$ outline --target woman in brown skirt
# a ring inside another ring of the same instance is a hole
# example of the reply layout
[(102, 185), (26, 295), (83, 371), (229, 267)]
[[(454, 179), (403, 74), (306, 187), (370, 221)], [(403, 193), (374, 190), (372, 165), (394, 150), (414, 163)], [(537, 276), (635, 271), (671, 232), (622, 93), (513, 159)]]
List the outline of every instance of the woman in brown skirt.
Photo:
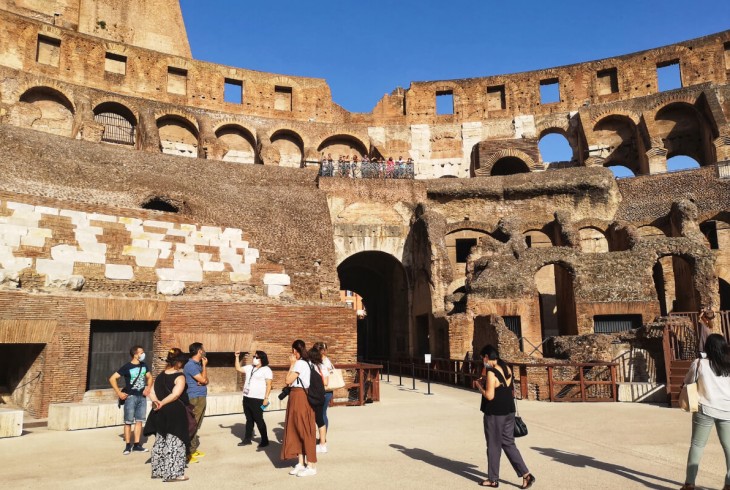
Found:
[(290, 369), (286, 377), (286, 383), (291, 389), (285, 417), (284, 439), (281, 454), (281, 460), (298, 458), (298, 462), (288, 474), (304, 477), (316, 475), (316, 428), (314, 411), (308, 401), (307, 394), (305, 390), (309, 388), (312, 369), (310, 365), (305, 344), (302, 340), (296, 340), (292, 345), (292, 353), (290, 357)]

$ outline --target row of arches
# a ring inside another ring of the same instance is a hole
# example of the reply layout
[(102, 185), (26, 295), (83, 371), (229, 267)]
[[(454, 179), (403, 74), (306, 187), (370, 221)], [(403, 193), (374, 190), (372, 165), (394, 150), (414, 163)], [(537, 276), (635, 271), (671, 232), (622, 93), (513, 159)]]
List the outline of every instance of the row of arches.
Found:
[[(245, 164), (262, 163), (260, 150), (263, 145), (272, 146), (276, 150), (279, 166), (300, 167), (306, 157), (304, 138), (293, 129), (280, 129), (272, 132), (267, 141), (262, 141), (255, 132), (237, 123), (224, 122), (214, 129), (215, 140), (214, 147), (202, 151), (201, 136), (197, 121), (183, 114), (165, 114), (155, 118), (160, 144), (160, 151), (167, 154), (189, 157), (216, 158), (226, 161)], [(34, 87), (23, 93), (18, 100), (25, 105), (18, 109), (19, 125), (46, 132), (68, 137), (76, 137), (75, 117), (77, 110), (71, 100), (58, 90), (48, 87)], [(140, 121), (134, 111), (120, 102), (108, 101), (97, 105), (92, 109), (94, 122), (101, 128), (101, 142), (140, 148)], [(331, 153), (336, 157), (341, 154), (365, 156), (369, 153), (367, 145), (355, 135), (339, 134), (326, 137), (315, 148), (317, 153)]]
[[(717, 163), (717, 152), (713, 142), (719, 135), (718, 129), (704, 96), (700, 96), (695, 103), (684, 101), (673, 101), (662, 107), (647, 122), (645, 115), (611, 114), (597, 116), (586, 136), (579, 126), (570, 133), (566, 129), (558, 127), (547, 127), (540, 132), (538, 139), (538, 149), (540, 160), (549, 169), (585, 165), (600, 165), (611, 169), (617, 177), (623, 177), (696, 168)], [(517, 156), (508, 156), (497, 160), (491, 167), (488, 175), (511, 175), (530, 171), (531, 159)]]

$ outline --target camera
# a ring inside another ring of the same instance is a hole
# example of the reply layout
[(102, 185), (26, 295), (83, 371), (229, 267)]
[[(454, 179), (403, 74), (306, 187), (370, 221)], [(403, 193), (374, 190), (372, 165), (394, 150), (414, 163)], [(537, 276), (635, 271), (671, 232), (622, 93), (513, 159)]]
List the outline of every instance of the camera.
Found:
[(279, 400), (283, 400), (290, 394), (291, 388), (292, 387), (287, 386), (285, 387), (284, 387), (278, 397)]

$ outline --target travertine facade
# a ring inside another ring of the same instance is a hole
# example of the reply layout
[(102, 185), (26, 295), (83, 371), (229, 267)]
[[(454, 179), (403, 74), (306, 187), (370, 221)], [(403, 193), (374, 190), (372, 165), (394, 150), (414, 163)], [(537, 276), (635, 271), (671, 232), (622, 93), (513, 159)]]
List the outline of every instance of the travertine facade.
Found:
[[(72, 355), (86, 367), (96, 321), (155, 322), (155, 350), (197, 331), (216, 342), (223, 335), (251, 335), (283, 361), (287, 343), (298, 336), (332, 343), (340, 361), (432, 354), (461, 358), (485, 338), (506, 342), (501, 321), (535, 346), (551, 336), (592, 334), (615, 321), (645, 323), (670, 312), (695, 311), (701, 306), (730, 309), (730, 182), (725, 164), (730, 156), (730, 31), (661, 48), (598, 61), (517, 74), (463, 80), (415, 82), (384, 97), (370, 113), (350, 113), (335, 104), (325, 80), (257, 72), (192, 60), (178, 3), (173, 0), (62, 1), (0, 0), (0, 348), (22, 352), (22, 368), (3, 379), (14, 402), (36, 413), (45, 413), (50, 403), (83, 399), (89, 373), (53, 373), (72, 389), (62, 392), (42, 374)], [(325, 154), (414, 158), (417, 180), (317, 178), (316, 162)], [(545, 162), (537, 143), (551, 132), (565, 136), (573, 152), (569, 162)], [(339, 303), (339, 288), (359, 292), (368, 314), (361, 320)], [(657, 68), (679, 66), (682, 87), (659, 92)], [(666, 175), (668, 157), (690, 155), (702, 168)], [(637, 177), (616, 181), (607, 166), (627, 166)], [(453, 114), (436, 114), (437, 97), (453, 98)], [(556, 101), (542, 100), (540, 88), (557, 84)], [(241, 93), (226, 101), (225, 87)]]

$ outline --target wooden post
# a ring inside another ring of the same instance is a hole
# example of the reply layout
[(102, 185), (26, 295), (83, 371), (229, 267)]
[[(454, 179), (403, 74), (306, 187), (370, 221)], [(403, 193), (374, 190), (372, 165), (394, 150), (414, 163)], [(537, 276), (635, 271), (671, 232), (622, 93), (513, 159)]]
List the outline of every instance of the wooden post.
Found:
[(663, 329), (663, 336), (662, 340), (664, 361), (665, 368), (667, 401), (671, 407), (671, 370), (672, 352), (670, 344), (671, 340), (670, 335), (670, 326), (665, 322)]
[(553, 374), (553, 366), (548, 366), (547, 371), (548, 369), (548, 374), (549, 396), (549, 401), (554, 401), (554, 395)]
[(585, 384), (583, 368), (583, 366), (579, 364), (578, 366), (579, 370), (580, 390), (581, 395), (581, 399), (584, 403), (586, 401)]
[(614, 402), (616, 402), (618, 397), (617, 394), (617, 385), (616, 368), (615, 364), (610, 366), (611, 372), (611, 383), (612, 397)]
[(364, 376), (365, 372), (361, 365), (358, 365), (359, 383), (359, 405), (362, 406), (364, 405), (364, 386), (365, 388)]
[(527, 400), (529, 395), (528, 388), (528, 382), (527, 365), (520, 365), (520, 386), (521, 396), (523, 400)]

